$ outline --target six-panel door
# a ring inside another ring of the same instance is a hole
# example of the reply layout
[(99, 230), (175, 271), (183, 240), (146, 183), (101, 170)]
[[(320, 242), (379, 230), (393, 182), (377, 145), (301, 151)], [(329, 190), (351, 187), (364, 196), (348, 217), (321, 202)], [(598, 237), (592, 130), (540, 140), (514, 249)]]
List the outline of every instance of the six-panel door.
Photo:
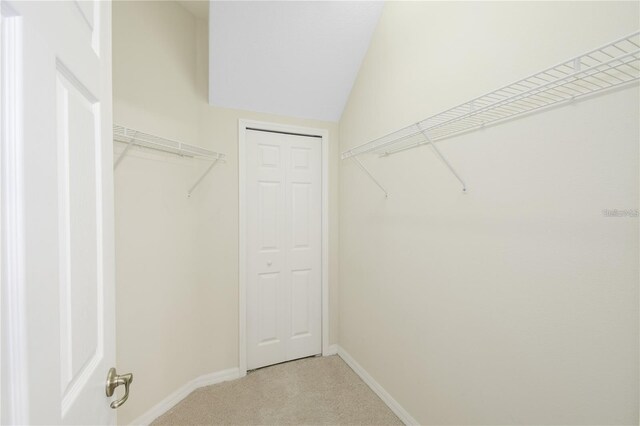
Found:
[(247, 368), (251, 369), (321, 353), (321, 209), (321, 138), (252, 130), (247, 130), (246, 136), (247, 278)]
[(24, 268), (23, 284), (25, 304), (24, 329), (19, 338), (25, 339), (27, 382), (24, 421), (33, 424), (114, 424), (116, 417), (105, 394), (105, 384), (108, 371), (115, 363), (113, 188), (112, 173), (113, 163), (111, 125), (111, 3), (99, 1), (62, 1), (40, 2), (6, 1), (2, 3), (3, 21), (16, 27), (3, 42), (3, 62), (10, 52), (15, 53), (7, 78), (11, 80), (15, 98), (3, 98), (3, 105), (16, 113), (16, 120), (3, 124), (12, 127), (17, 139), (3, 139), (3, 144), (18, 143), (22, 154), (15, 159), (22, 172), (22, 182), (12, 188), (19, 193), (22, 212)]

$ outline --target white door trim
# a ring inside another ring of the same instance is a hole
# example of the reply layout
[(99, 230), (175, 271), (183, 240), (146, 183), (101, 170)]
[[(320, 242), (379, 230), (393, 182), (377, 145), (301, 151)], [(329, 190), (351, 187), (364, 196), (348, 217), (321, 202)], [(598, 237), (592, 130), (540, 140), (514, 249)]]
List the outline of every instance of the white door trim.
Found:
[(0, 415), (0, 424), (28, 424), (26, 330), (24, 288), (24, 223), (23, 200), (22, 108), (21, 101), (22, 83), (20, 25), (20, 20), (4, 1), (0, 6), (0, 27), (1, 33), (0, 60), (2, 81), (0, 83), (0, 127), (2, 131), (0, 135), (0, 232), (1, 237), (0, 246), (0, 270), (1, 274), (0, 309), (1, 339), (0, 365), (2, 404)]
[(247, 263), (246, 204), (246, 134), (247, 128), (278, 132), (316, 136), (321, 138), (322, 166), (322, 232), (321, 269), (322, 301), (322, 355), (329, 355), (329, 332), (328, 285), (329, 269), (328, 265), (329, 255), (328, 245), (329, 241), (329, 208), (328, 204), (329, 170), (329, 145), (328, 130), (241, 119), (240, 118), (238, 130), (239, 144), (238, 151), (239, 173), (239, 373), (240, 377), (246, 376), (247, 366), (246, 321), (247, 312), (246, 307)]

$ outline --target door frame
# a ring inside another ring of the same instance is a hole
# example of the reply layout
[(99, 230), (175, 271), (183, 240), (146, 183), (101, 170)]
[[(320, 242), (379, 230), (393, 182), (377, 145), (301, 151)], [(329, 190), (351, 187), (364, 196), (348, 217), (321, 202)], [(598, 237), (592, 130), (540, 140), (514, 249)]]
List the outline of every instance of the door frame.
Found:
[(2, 399), (0, 414), (0, 424), (28, 424), (26, 323), (25, 316), (25, 277), (23, 188), (22, 111), (21, 99), (22, 91), (21, 32), (21, 17), (4, 2), (0, 2), (0, 74), (2, 78), (0, 85), (0, 166), (0, 331), (0, 392)]
[(322, 355), (325, 356), (329, 354), (329, 259), (329, 198), (328, 194), (329, 184), (329, 133), (327, 129), (312, 128), (243, 119), (239, 119), (238, 128), (239, 198), (239, 369), (240, 377), (245, 376), (247, 371), (247, 344), (246, 340), (247, 316), (246, 297), (247, 275), (247, 225), (246, 208), (247, 204), (246, 193), (246, 133), (248, 129), (313, 136), (320, 138), (321, 148), (321, 202), (322, 206), (321, 219), (321, 292)]

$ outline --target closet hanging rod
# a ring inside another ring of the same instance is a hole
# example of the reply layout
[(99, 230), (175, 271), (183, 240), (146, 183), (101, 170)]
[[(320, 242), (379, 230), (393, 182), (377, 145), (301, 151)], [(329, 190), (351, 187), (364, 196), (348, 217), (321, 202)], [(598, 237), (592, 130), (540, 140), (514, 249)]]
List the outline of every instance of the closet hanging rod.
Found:
[(631, 34), (531, 75), (522, 79), (391, 133), (343, 152), (342, 160), (367, 153), (376, 153), (384, 156), (479, 129), (489, 124), (494, 124), (589, 95), (632, 84), (640, 80), (640, 30)]

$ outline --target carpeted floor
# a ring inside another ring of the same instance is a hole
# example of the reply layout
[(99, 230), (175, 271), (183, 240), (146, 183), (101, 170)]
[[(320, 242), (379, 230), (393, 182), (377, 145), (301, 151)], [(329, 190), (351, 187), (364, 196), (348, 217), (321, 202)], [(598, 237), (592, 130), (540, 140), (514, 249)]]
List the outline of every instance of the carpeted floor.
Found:
[(172, 409), (154, 421), (152, 425), (321, 425), (401, 425), (403, 424), (354, 372), (337, 356), (308, 358), (268, 367), (251, 372), (244, 378), (214, 385), (196, 390)]

